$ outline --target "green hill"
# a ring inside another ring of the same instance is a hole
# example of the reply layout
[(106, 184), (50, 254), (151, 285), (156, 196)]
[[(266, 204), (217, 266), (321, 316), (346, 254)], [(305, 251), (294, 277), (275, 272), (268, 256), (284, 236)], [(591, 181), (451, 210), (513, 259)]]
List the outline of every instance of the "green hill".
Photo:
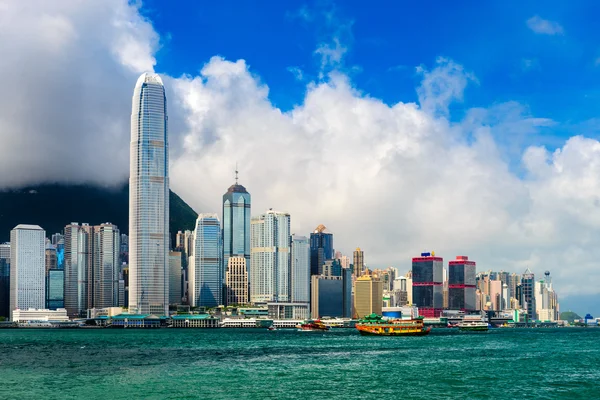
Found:
[[(10, 232), (17, 224), (36, 224), (45, 229), (48, 236), (63, 230), (64, 226), (72, 222), (86, 222), (92, 225), (108, 222), (117, 225), (122, 233), (127, 233), (128, 229), (129, 189), (127, 184), (117, 188), (108, 188), (86, 185), (45, 184), (14, 190), (0, 191), (0, 242), (9, 241), (10, 237)], [(170, 230), (173, 242), (175, 233), (179, 230), (194, 229), (197, 213), (175, 193), (170, 190)]]
[(562, 312), (560, 315), (560, 320), (567, 321), (570, 323), (577, 319), (577, 320), (582, 319), (577, 313), (570, 311), (565, 311), (567, 312)]

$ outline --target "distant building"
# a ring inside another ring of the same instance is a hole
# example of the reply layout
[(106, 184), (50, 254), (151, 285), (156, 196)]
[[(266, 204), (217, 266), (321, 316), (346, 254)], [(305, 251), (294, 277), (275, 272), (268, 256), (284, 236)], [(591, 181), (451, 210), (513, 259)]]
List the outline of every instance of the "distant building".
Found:
[(366, 275), (358, 278), (355, 282), (355, 292), (354, 303), (357, 318), (362, 318), (373, 313), (378, 315), (382, 315), (383, 282), (379, 280), (371, 278), (373, 277)]
[(330, 260), (334, 258), (333, 237), (333, 233), (326, 232), (326, 228), (324, 225), (320, 225), (310, 234), (310, 269), (311, 275), (320, 275), (320, 268), (322, 267), (326, 260)]
[(250, 300), (254, 303), (289, 302), (290, 298), (289, 278), (290, 266), (290, 214), (270, 210), (251, 219), (251, 240), (252, 244), (250, 274)]
[(0, 244), (0, 316), (10, 319), (10, 255), (11, 251), (10, 247), (10, 243)]
[(268, 310), (268, 314), (269, 318), (276, 319), (300, 319), (302, 320), (310, 318), (310, 311), (308, 302), (306, 303), (267, 303)]
[(460, 310), (470, 312), (476, 310), (476, 263), (473, 261), (469, 261), (467, 256), (457, 256), (455, 260), (449, 262), (448, 271), (448, 308), (451, 310)]
[(332, 276), (342, 276), (342, 267), (339, 260), (335, 259), (331, 260), (326, 260), (324, 264), (319, 268), (319, 275)]
[[(45, 309), (45, 231), (40, 227), (36, 225), (28, 225), (22, 224), (17, 226), (11, 231), (10, 282), (10, 311), (33, 308), (40, 309)], [(14, 313), (12, 319), (14, 322)]]
[(422, 253), (420, 257), (413, 257), (412, 262), (413, 298), (414, 304), (418, 307), (420, 315), (426, 317), (439, 317), (441, 313), (443, 305), (443, 295), (442, 291), (443, 281), (443, 258), (437, 257), (430, 253)]
[(336, 318), (352, 318), (352, 277), (350, 269), (344, 269), (342, 276), (327, 276), (313, 275), (311, 278), (311, 317), (316, 318), (329, 317)]
[(226, 304), (231, 305), (248, 304), (249, 302), (248, 289), (248, 271), (246, 266), (247, 260), (244, 256), (233, 256), (228, 258), (228, 263), (226, 273)]
[(223, 304), (222, 293), (223, 295), (223, 279), (222, 242), (220, 221), (217, 215), (208, 213), (199, 215), (196, 224), (196, 228), (194, 232), (194, 245), (193, 254), (189, 267), (189, 297), (190, 305), (194, 307), (215, 307)]
[(65, 227), (64, 232), (64, 288), (65, 292), (64, 296), (65, 308), (70, 317), (82, 317), (86, 315), (86, 309), (91, 308), (93, 303), (88, 284), (92, 275), (93, 261), (93, 232), (92, 227), (85, 223), (80, 226), (77, 222), (73, 222)]
[(57, 252), (55, 247), (51, 244), (47, 244), (45, 252), (45, 268), (46, 272), (50, 270), (51, 269), (57, 269), (58, 267)]
[(291, 235), (291, 271), (290, 275), (291, 279), (291, 302), (296, 303), (304, 303), (308, 304), (310, 301), (310, 253), (309, 240), (305, 236)]
[(223, 196), (223, 261), (225, 266), (228, 265), (228, 258), (234, 256), (241, 256), (246, 258), (246, 267), (249, 268), (250, 264), (250, 256), (251, 244), (250, 239), (251, 217), (251, 195), (247, 192), (246, 188), (238, 183), (238, 172), (236, 167), (236, 174), (235, 183), (229, 187), (227, 191)]
[(353, 258), (354, 274), (355, 278), (361, 277), (364, 271), (364, 252), (359, 248), (357, 248), (353, 253)]
[(91, 276), (93, 281), (90, 285), (92, 288), (93, 300), (91, 306), (97, 308), (102, 308), (116, 306), (119, 304), (119, 289), (120, 269), (121, 265), (120, 258), (120, 242), (121, 236), (118, 227), (112, 224), (107, 222), (93, 228), (93, 244), (92, 248), (93, 258), (93, 271)]
[(46, 307), (44, 308), (51, 310), (64, 309), (64, 270), (58, 269), (51, 269), (47, 271), (46, 282)]
[(170, 305), (174, 305), (181, 304), (182, 300), (182, 287), (181, 283), (182, 279), (182, 251), (171, 251), (169, 254), (169, 301)]
[(535, 275), (527, 268), (522, 276), (521, 283), (521, 305), (523, 309), (527, 310), (527, 318), (531, 321), (536, 319), (535, 289)]
[(51, 310), (45, 309), (39, 309), (29, 308), (27, 309), (18, 309), (12, 311), (13, 316), (12, 321), (17, 322), (40, 321), (54, 321), (61, 322), (68, 321), (67, 311), (64, 309)]

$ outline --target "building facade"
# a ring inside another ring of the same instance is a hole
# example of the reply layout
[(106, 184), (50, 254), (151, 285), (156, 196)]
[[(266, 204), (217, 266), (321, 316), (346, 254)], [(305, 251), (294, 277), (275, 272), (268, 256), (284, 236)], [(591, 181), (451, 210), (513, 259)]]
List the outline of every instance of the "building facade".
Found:
[(92, 306), (92, 292), (89, 287), (88, 280), (92, 276), (93, 262), (93, 231), (92, 227), (85, 223), (80, 225), (75, 221), (65, 227), (64, 234), (64, 304), (70, 318), (86, 316), (86, 310)]
[(5, 318), (10, 319), (10, 255), (11, 251), (10, 247), (10, 243), (0, 244), (0, 316)]
[(521, 283), (521, 307), (527, 311), (527, 316), (530, 321), (536, 320), (535, 288), (535, 275), (527, 268), (522, 276)]
[(345, 269), (341, 276), (329, 276), (313, 275), (311, 278), (311, 301), (310, 303), (311, 317), (315, 319), (324, 317), (341, 318), (352, 318), (352, 274), (350, 269)]
[(169, 296), (168, 292), (169, 256), (169, 218), (168, 129), (167, 104), (164, 87), (161, 79), (157, 74), (143, 73), (136, 83), (132, 100), (130, 159), (129, 208), (129, 313), (168, 315)]
[(355, 278), (361, 277), (364, 271), (364, 252), (359, 248), (357, 248), (353, 253), (353, 260), (354, 274)]
[(246, 258), (246, 267), (249, 268), (250, 262), (250, 251), (251, 247), (250, 238), (251, 214), (251, 195), (247, 192), (246, 188), (238, 183), (237, 174), (236, 170), (236, 180), (235, 184), (229, 187), (227, 191), (223, 196), (223, 229), (223, 261), (225, 266), (228, 265), (228, 258), (234, 256), (241, 256)]
[(45, 292), (45, 231), (40, 227), (36, 225), (31, 225), (19, 224), (11, 232), (11, 240), (10, 247), (11, 251), (10, 278), (10, 300), (11, 320), (13, 310), (23, 310), (31, 308), (38, 309), (44, 309), (46, 297)]
[(467, 256), (457, 256), (455, 260), (449, 262), (448, 271), (448, 308), (451, 310), (461, 310), (467, 312), (476, 311), (476, 263), (473, 261), (469, 261)]
[(356, 313), (356, 317), (360, 319), (373, 313), (378, 315), (382, 315), (383, 297), (383, 282), (378, 279), (373, 279), (371, 276), (365, 275), (358, 278), (355, 282), (355, 289), (354, 306)]
[(289, 302), (290, 296), (289, 280), (290, 266), (290, 214), (271, 210), (251, 219), (251, 246), (250, 286), (251, 302), (256, 303), (283, 302)]
[(226, 304), (230, 306), (234, 305), (249, 304), (248, 286), (248, 277), (247, 258), (240, 256), (233, 256), (228, 258), (228, 263), (226, 273)]
[(310, 303), (310, 277), (311, 273), (310, 264), (310, 253), (309, 240), (305, 236), (291, 235), (291, 271), (290, 275), (291, 279), (291, 302), (298, 303)]
[(44, 308), (51, 310), (64, 309), (64, 270), (58, 269), (51, 269), (47, 271), (46, 284), (46, 307)]
[(169, 254), (169, 303), (173, 305), (182, 304), (182, 252), (178, 251), (171, 251)]
[(310, 271), (311, 275), (320, 275), (320, 269), (326, 261), (334, 258), (333, 238), (333, 234), (326, 232), (326, 228), (324, 225), (320, 225), (310, 234)]
[(412, 288), (413, 294), (412, 298), (415, 305), (418, 307), (420, 315), (426, 317), (439, 317), (441, 313), (443, 305), (443, 258), (437, 257), (431, 253), (422, 253), (420, 257), (416, 257), (412, 259)]
[(197, 219), (196, 226), (194, 233), (194, 254), (191, 258), (189, 269), (189, 297), (191, 306), (215, 307), (223, 304), (222, 294), (223, 292), (223, 275), (221, 225), (217, 214), (200, 214)]
[(93, 234), (93, 284), (92, 282), (93, 303), (87, 308), (103, 308), (115, 306), (119, 305), (119, 284), (121, 263), (120, 262), (120, 252), (121, 248), (120, 243), (121, 236), (118, 227), (110, 223), (105, 223), (98, 226), (94, 227)]

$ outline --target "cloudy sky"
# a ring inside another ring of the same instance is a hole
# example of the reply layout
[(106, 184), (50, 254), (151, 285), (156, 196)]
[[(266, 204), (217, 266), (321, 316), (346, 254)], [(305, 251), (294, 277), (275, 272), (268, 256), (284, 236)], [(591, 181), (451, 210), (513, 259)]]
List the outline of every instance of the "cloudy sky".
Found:
[(372, 267), (395, 266), (402, 272), (410, 269), (410, 257), (429, 249), (449, 260), (462, 253), (477, 261), (479, 270), (533, 271), (539, 276), (550, 270), (564, 310), (600, 313), (600, 105), (600, 34), (595, 17), (600, 10), (597, 2), (504, 4), (461, 3), (445, 10), (385, 1), (374, 7), (362, 2), (260, 2), (181, 3), (109, 1), (0, 1), (0, 72), (3, 82), (0, 92), (0, 189), (42, 182), (120, 184), (128, 178), (131, 94), (139, 73), (152, 70), (162, 75), (168, 94), (172, 188), (198, 212), (220, 212), (220, 197), (233, 180), (236, 161), (240, 170), (240, 181), (253, 195), (253, 215), (270, 207), (291, 213), (293, 232), (306, 234), (323, 222), (334, 235), (335, 248), (349, 255), (357, 245), (365, 251), (365, 262)]

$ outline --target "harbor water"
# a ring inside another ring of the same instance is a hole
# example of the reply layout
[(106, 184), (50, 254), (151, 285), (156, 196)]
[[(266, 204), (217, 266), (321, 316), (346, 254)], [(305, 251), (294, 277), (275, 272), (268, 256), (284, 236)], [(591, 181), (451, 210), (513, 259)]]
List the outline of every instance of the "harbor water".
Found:
[(159, 329), (155, 330), (77, 329), (0, 329), (0, 399), (94, 399), (173, 398), (256, 399), (363, 398), (367, 399), (494, 398), (598, 398), (600, 377), (600, 328), (508, 329), (500, 328), (481, 333), (461, 333), (455, 330), (439, 329), (424, 337), (362, 337), (355, 330), (341, 329), (328, 332), (300, 332), (293, 330), (239, 329)]

